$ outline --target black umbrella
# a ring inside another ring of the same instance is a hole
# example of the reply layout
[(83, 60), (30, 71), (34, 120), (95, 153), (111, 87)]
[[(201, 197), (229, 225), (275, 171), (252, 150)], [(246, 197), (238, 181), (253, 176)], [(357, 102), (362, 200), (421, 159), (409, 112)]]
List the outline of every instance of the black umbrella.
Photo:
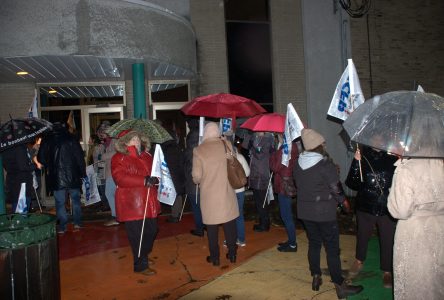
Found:
[(52, 124), (44, 119), (34, 118), (19, 118), (15, 119), (11, 119), (0, 126), (0, 152), (17, 145), (29, 143), (34, 141), (36, 137), (52, 129)]

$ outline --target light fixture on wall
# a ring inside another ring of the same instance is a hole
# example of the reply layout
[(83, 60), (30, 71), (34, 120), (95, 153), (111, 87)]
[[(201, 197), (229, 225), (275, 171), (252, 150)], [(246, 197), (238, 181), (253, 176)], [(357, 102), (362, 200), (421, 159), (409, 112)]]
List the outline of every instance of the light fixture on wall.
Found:
[(53, 89), (52, 89), (48, 91), (49, 94), (53, 94), (57, 93), (57, 91)]
[(15, 73), (20, 76), (26, 75), (30, 74), (28, 72), (24, 71), (19, 71)]

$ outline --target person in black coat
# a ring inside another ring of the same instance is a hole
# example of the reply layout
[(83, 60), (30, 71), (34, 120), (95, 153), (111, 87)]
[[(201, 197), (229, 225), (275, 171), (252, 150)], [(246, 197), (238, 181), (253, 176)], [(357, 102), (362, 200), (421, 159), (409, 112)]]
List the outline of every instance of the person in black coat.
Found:
[[(357, 234), (357, 240), (355, 260), (349, 271), (349, 275), (356, 276), (362, 268), (366, 257), (369, 240), (373, 233), (374, 225), (378, 226), (381, 251), (380, 260), (380, 266), (383, 273), (383, 283), (385, 288), (392, 288), (392, 262), (394, 237), (396, 222), (390, 215), (387, 206), (387, 200), (395, 168), (394, 164), (397, 160), (396, 156), (390, 155), (383, 151), (364, 146), (362, 153), (357, 149), (345, 183), (350, 188), (357, 191), (356, 200)], [(362, 183), (360, 172), (362, 171)], [(359, 164), (361, 162), (361, 171)]]
[(177, 195), (174, 203), (171, 209), (171, 215), (166, 222), (175, 223), (179, 222), (183, 201), (182, 197), (185, 192), (185, 178), (183, 166), (183, 154), (179, 146), (175, 140), (171, 140), (160, 144), (164, 157), (169, 169), (171, 175), (175, 190)]
[(6, 172), (5, 189), (6, 187), (6, 201), (12, 204), (11, 214), (16, 212), (16, 211), (22, 183), (26, 183), (26, 203), (28, 211), (30, 206), (32, 193), (34, 193), (33, 186), (33, 173), (35, 170), (35, 165), (31, 162), (31, 157), (26, 144), (18, 145), (11, 148), (7, 149), (1, 153), (3, 160), (3, 166)]
[(185, 190), (187, 195), (187, 199), (190, 201), (193, 213), (195, 225), (195, 228), (190, 231), (191, 234), (201, 237), (204, 235), (204, 229), (205, 227), (202, 220), (202, 216), (200, 208), (200, 200), (199, 191), (196, 184), (193, 183), (192, 176), (193, 149), (199, 145), (199, 119), (187, 119), (188, 126), (190, 130), (186, 137), (186, 147), (184, 151), (184, 159), (185, 181)]
[(86, 177), (86, 169), (83, 151), (77, 138), (68, 132), (65, 124), (58, 123), (54, 123), (53, 128), (53, 133), (43, 138), (38, 155), (38, 161), (45, 166), (46, 178), (49, 190), (53, 191), (56, 204), (56, 212), (59, 223), (58, 233), (64, 233), (66, 230), (67, 218), (65, 206), (65, 201), (68, 193), (70, 195), (73, 207), (74, 231), (78, 231), (81, 226), (81, 214), (80, 191), (82, 184), (82, 178)]

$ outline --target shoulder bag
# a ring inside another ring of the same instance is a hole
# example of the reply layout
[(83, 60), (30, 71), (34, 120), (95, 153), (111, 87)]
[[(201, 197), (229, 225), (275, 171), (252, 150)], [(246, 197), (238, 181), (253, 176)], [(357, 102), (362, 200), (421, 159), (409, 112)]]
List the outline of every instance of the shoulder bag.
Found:
[(228, 151), (227, 146), (225, 141), (222, 141), (224, 145), (225, 150), (227, 157), (227, 168), (228, 180), (233, 189), (237, 189), (241, 188), (246, 185), (247, 181), (247, 178), (244, 170), (241, 164), (237, 159), (234, 153)]

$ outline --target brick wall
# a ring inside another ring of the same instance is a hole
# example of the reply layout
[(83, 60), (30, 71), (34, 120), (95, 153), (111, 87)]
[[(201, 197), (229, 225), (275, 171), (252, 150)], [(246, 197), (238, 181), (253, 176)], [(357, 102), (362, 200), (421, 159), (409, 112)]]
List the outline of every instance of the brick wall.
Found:
[(287, 104), (291, 102), (302, 120), (307, 120), (307, 109), (305, 85), (304, 55), (302, 26), (301, 5), (300, 1), (288, 0), (270, 0), (269, 3), (270, 12), (272, 59), (274, 110), (277, 112), (285, 113), (287, 108)]
[(370, 98), (370, 65), (372, 76), (372, 94), (375, 95), (395, 90), (413, 90), (415, 83), (422, 85), (426, 92), (431, 92), (444, 95), (444, 1), (422, 0), (412, 0), (408, 1), (372, 1), (372, 6), (368, 16), (368, 32), (367, 28), (367, 17), (356, 19), (351, 19), (351, 42), (353, 57), (360, 79), (362, 88), (366, 98)]
[(228, 72), (225, 25), (224, 8), (224, 0), (190, 0), (190, 18), (196, 32), (197, 46), (197, 63), (199, 87), (197, 91), (198, 95), (202, 95), (229, 91)]
[(35, 83), (15, 83), (13, 84), (0, 84), (0, 101), (1, 105), (0, 116), (0, 123), (4, 123), (10, 119), (9, 114), (13, 118), (26, 117), (30, 106), (34, 98), (35, 88)]

